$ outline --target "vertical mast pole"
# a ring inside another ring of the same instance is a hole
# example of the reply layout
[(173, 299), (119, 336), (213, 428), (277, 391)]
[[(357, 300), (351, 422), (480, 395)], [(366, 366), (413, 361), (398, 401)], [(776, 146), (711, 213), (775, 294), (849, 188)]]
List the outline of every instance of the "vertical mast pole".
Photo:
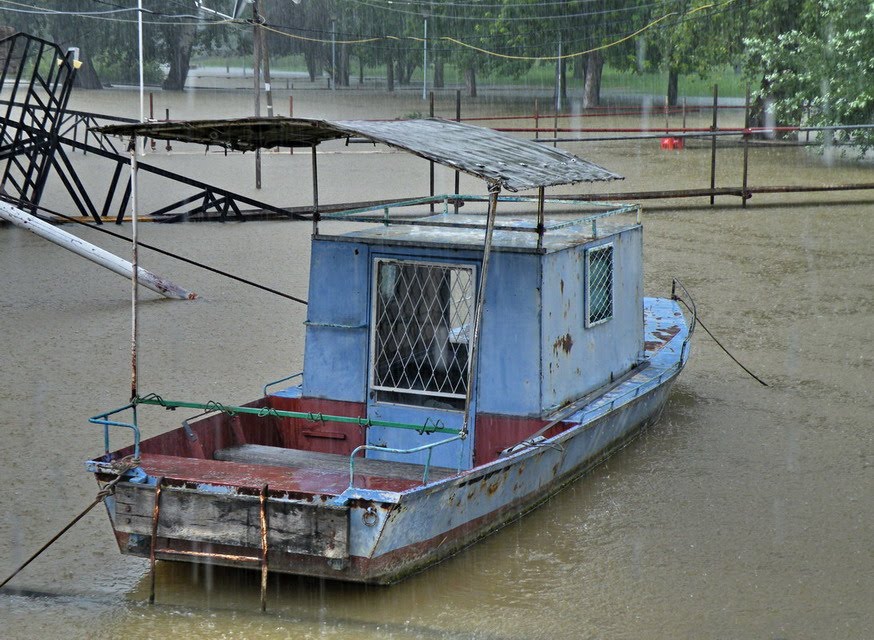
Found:
[[(131, 398), (132, 402), (138, 395), (138, 364), (137, 360), (138, 332), (138, 231), (137, 223), (138, 211), (138, 190), (137, 185), (138, 171), (137, 148), (138, 141), (136, 136), (134, 136), (129, 147), (131, 162), (131, 205), (132, 225), (131, 229), (132, 239), (131, 253), (132, 257), (131, 296), (132, 313), (131, 332)], [(134, 423), (136, 423), (136, 407), (134, 407)]]
[[(456, 90), (456, 122), (461, 122), (461, 94), (460, 90)], [(454, 191), (455, 195), (458, 195), (460, 191), (460, 172), (456, 169), (454, 177)], [(458, 215), (459, 207), (459, 200), (456, 198), (454, 202), (454, 213)]]
[[(137, 23), (138, 21), (138, 49), (139, 71), (139, 90), (140, 112), (140, 121), (145, 122), (144, 113), (144, 56), (143, 47), (142, 0), (138, 0)], [(142, 146), (139, 153), (144, 154), (145, 150), (145, 138), (142, 138), (140, 143)]]
[(478, 350), (479, 345), (487, 278), (496, 213), (496, 208), (501, 185), (493, 182), (489, 187), (489, 203), (480, 278), (468, 360), (468, 375), (463, 422), (460, 435), (466, 436), (469, 429), (471, 414), (471, 406), (476, 385)]
[[(433, 161), (429, 161), (429, 195), (433, 198), (435, 194), (435, 166)], [(429, 117), (434, 118), (434, 93), (432, 90), (429, 94), (430, 101), (429, 102)], [(430, 212), (433, 213), (435, 208), (433, 200), (430, 204)]]

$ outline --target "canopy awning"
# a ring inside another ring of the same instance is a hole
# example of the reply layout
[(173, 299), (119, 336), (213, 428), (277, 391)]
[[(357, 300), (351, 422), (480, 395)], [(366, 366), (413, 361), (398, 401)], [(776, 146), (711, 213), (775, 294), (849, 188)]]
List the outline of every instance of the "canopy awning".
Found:
[(300, 118), (272, 117), (214, 120), (201, 120), (113, 125), (94, 129), (99, 133), (125, 136), (138, 135), (154, 139), (198, 143), (242, 151), (280, 147), (311, 147), (327, 140), (358, 137), (389, 145), (451, 168), (480, 178), (513, 192), (522, 190), (566, 184), (623, 179), (621, 176), (560, 149), (518, 138), (486, 128), (436, 118), (392, 121), (334, 121)]

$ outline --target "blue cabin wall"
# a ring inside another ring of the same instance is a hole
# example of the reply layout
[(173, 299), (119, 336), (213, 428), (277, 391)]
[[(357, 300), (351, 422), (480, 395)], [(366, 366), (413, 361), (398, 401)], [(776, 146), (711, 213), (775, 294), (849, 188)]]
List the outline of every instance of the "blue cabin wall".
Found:
[(541, 260), (543, 256), (535, 253), (496, 252), (491, 254), (481, 337), (479, 368), (478, 411), (515, 416), (538, 416), (540, 412), (540, 370)]
[[(642, 230), (638, 225), (584, 244), (546, 253), (495, 250), (491, 257), (481, 335), (478, 383), (473, 409), (477, 412), (536, 418), (597, 388), (623, 374), (638, 361), (643, 351), (642, 279)], [(439, 419), (447, 427), (460, 428), (463, 413), (456, 411), (378, 402), (369, 396), (371, 303), (374, 261), (378, 257), (476, 265), (477, 289), (481, 280), (481, 250), (466, 247), (407, 246), (350, 236), (317, 238), (313, 240), (305, 353), (304, 396), (366, 404), (369, 417), (423, 425), (426, 418)], [(585, 319), (586, 250), (608, 243), (613, 244), (613, 318), (587, 329)], [(407, 430), (374, 427), (368, 428), (368, 443), (400, 449), (412, 448), (439, 438)], [(431, 463), (438, 466), (471, 466), (475, 421), (468, 440), (436, 449)], [(410, 462), (424, 462), (424, 453), (418, 458), (379, 452), (367, 452), (368, 457), (380, 457)]]
[[(305, 396), (357, 402), (366, 402), (369, 377), (370, 301), (373, 258), (380, 257), (476, 264), (479, 287), (481, 254), (473, 251), (364, 244), (328, 238), (318, 238), (313, 241), (310, 276), (310, 295), (306, 333), (303, 392)], [(520, 415), (534, 415), (539, 412), (540, 256), (536, 254), (493, 252), (491, 260), (483, 329), (480, 364), (479, 411)]]
[[(614, 235), (605, 236), (589, 243), (544, 256), (543, 273), (542, 376), (541, 407), (544, 412), (552, 410), (610, 382), (612, 377), (623, 375), (643, 354), (643, 314), (642, 227), (636, 226)], [(613, 243), (613, 317), (607, 321), (587, 328), (585, 321), (586, 250)]]
[(310, 272), (309, 298), (307, 312), (303, 391), (305, 396), (362, 403), (366, 401), (368, 373), (369, 316), (369, 246), (363, 243), (333, 241), (329, 239), (314, 238), (312, 245)]

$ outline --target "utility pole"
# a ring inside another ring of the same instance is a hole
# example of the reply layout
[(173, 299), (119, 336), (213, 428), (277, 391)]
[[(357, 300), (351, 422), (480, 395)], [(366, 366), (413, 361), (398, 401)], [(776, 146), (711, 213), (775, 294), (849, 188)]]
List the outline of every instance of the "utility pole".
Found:
[(336, 64), (336, 22), (334, 16), (331, 19), (331, 53), (332, 57), (331, 62), (331, 89), (336, 90), (337, 71)]
[(428, 14), (425, 12), (424, 19), (424, 31), (423, 54), (423, 83), (422, 98), (423, 100), (427, 99), (427, 62), (428, 34)]
[[(269, 53), (267, 41), (267, 35), (265, 29), (259, 27), (260, 37), (260, 42), (262, 61), (262, 69), (267, 107), (267, 116), (272, 118), (274, 114), (273, 105)], [(260, 17), (262, 22), (266, 22), (266, 17), (262, 14)]]
[(562, 108), (562, 60), (562, 44), (561, 31), (558, 32), (558, 53), (556, 61), (556, 91), (555, 106), (556, 112), (560, 112)]
[[(240, 18), (247, 3), (251, 3), (253, 12), (253, 55), (254, 89), (254, 117), (260, 117), (260, 95), (263, 61), (263, 73), (266, 95), (268, 117), (273, 117), (273, 106), (268, 48), (264, 30), (260, 27), (264, 20), (259, 11), (259, 0), (235, 0), (234, 7), (231, 15), (224, 14), (204, 6), (202, 0), (195, 0), (195, 5), (198, 10), (229, 20), (236, 20)], [(255, 151), (255, 185), (257, 189), (261, 189), (261, 152), (260, 148)], [(291, 0), (295, 4), (299, 4), (301, 0)]]
[[(254, 59), (253, 64), (254, 88), (254, 117), (260, 117), (260, 94), (261, 72), (261, 34), (259, 8), (258, 0), (253, 0), (252, 4), (253, 16), (253, 55)], [(261, 147), (255, 149), (255, 185), (256, 189), (261, 189)]]

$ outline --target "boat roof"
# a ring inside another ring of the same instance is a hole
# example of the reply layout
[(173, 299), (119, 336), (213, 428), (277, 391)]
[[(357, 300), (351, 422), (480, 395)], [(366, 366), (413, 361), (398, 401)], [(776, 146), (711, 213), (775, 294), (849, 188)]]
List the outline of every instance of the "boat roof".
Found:
[(106, 126), (94, 129), (99, 133), (127, 136), (135, 135), (158, 139), (214, 145), (241, 151), (280, 147), (311, 147), (328, 140), (359, 137), (400, 149), (456, 170), (478, 177), (513, 192), (530, 189), (576, 183), (624, 179), (619, 175), (565, 151), (545, 144), (517, 138), (491, 129), (438, 118), (384, 121), (358, 120), (327, 120), (278, 117), (154, 122)]
[[(482, 215), (445, 213), (426, 216), (414, 221), (411, 226), (374, 225), (358, 230), (336, 234), (320, 233), (319, 237), (344, 242), (360, 242), (390, 245), (428, 246), (441, 248), (482, 250), (486, 232)], [(599, 220), (597, 233), (593, 230), (591, 217), (575, 219), (562, 218), (546, 219), (544, 225), (547, 232), (539, 242), (536, 230), (536, 219), (530, 217), (502, 216), (493, 233), (492, 250), (504, 252), (537, 253), (553, 253), (605, 238), (639, 226), (639, 223), (620, 220)], [(636, 208), (625, 207), (603, 214), (605, 218), (615, 214), (636, 212)], [(548, 233), (552, 230), (561, 230), (561, 233)]]

